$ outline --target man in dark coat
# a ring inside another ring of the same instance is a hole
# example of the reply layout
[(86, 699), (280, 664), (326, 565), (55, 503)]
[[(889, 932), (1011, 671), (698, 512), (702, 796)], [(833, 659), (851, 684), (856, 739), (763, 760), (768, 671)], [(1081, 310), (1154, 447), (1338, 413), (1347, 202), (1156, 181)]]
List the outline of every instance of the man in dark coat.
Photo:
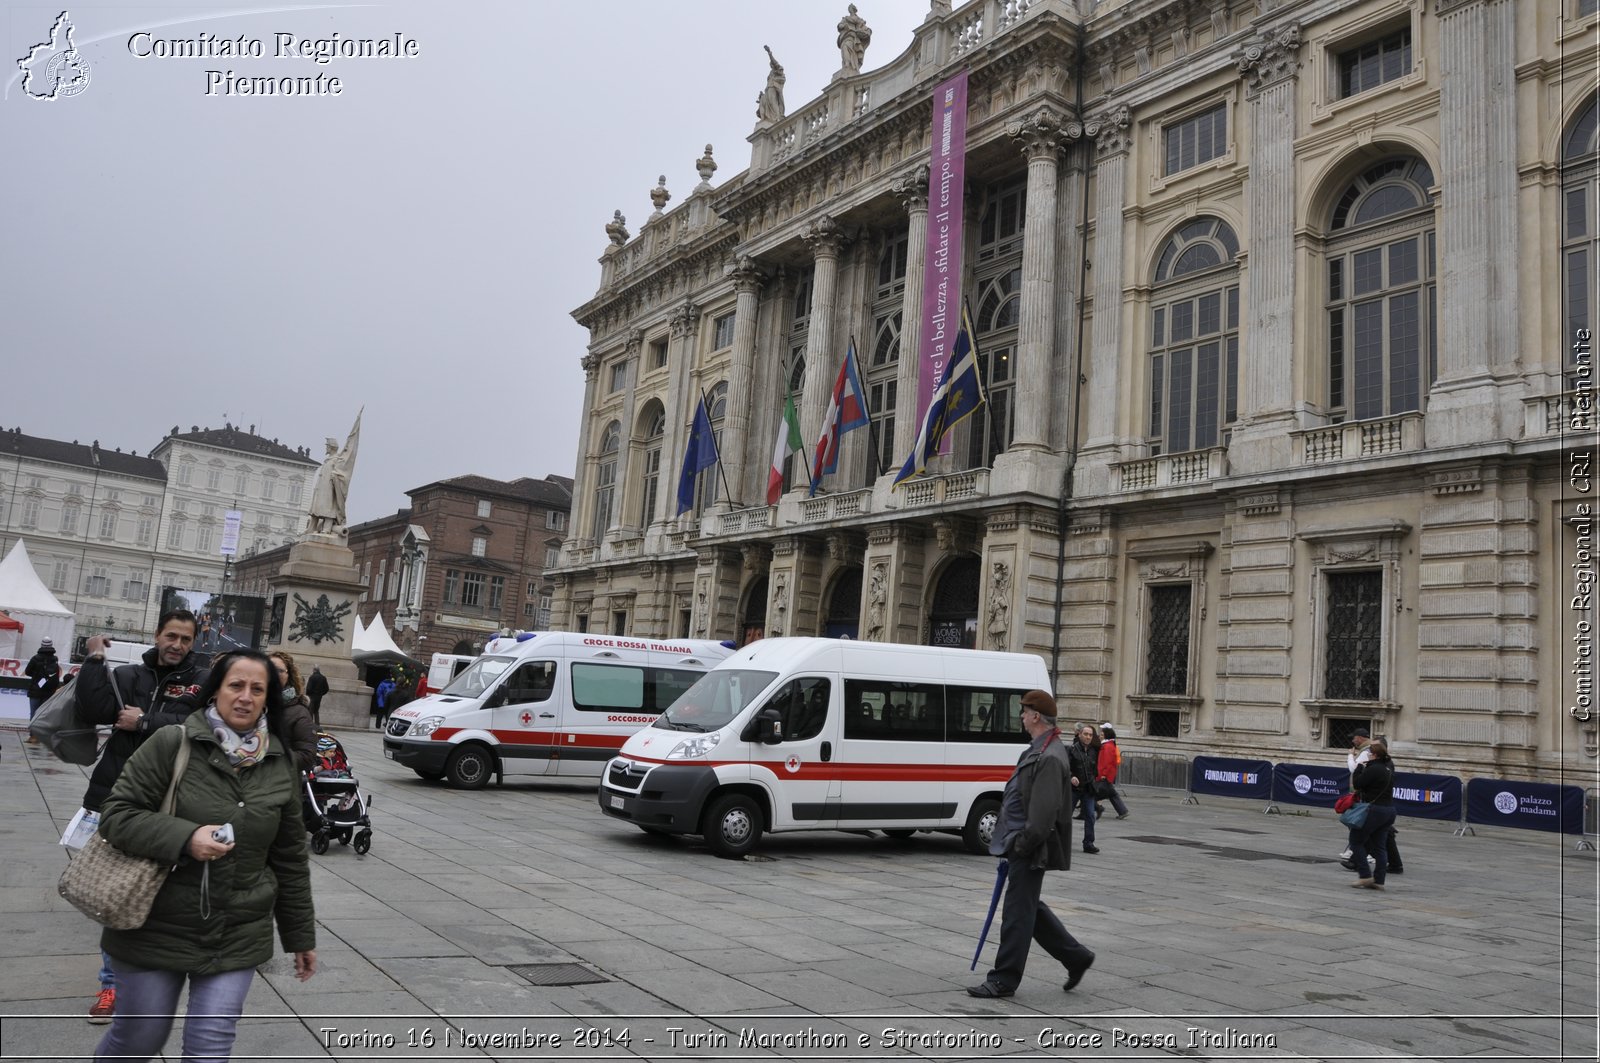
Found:
[[(45, 637), (41, 641), (37, 652), (28, 661), (24, 673), (28, 680), (28, 695), (30, 720), (41, 705), (53, 695), (60, 686), (61, 667), (51, 638)], [(27, 740), (30, 744), (37, 744), (37, 740), (30, 735)]]
[(309, 701), (310, 711), (315, 724), (320, 727), (320, 705), (324, 696), (329, 692), (329, 685), (325, 676), (321, 673), (319, 668), (315, 667), (307, 681), (305, 693)]
[(1012, 997), (1023, 974), (1031, 942), (1036, 941), (1068, 970), (1064, 990), (1074, 989), (1094, 961), (1094, 953), (1077, 941), (1040, 897), (1046, 870), (1070, 870), (1071, 835), (1070, 768), (1056, 723), (1057, 707), (1052, 694), (1034, 689), (1023, 696), (1022, 724), (1031, 739), (1007, 785), (990, 851), (1007, 859), (1009, 866), (999, 943), (994, 966), (984, 982), (967, 990), (970, 996), (983, 998)]
[[(110, 640), (108, 636), (91, 636), (75, 685), (79, 716), (87, 723), (110, 726), (112, 731), (93, 770), (82, 806), (97, 813), (129, 759), (149, 735), (166, 725), (183, 722), (195, 707), (193, 699), (199, 690), (207, 670), (192, 652), (198, 627), (194, 614), (187, 610), (173, 610), (160, 615), (155, 646), (144, 654), (142, 662), (108, 669), (104, 656)], [(89, 1014), (90, 1023), (110, 1023), (115, 1003), (115, 983), (108, 959), (102, 952), (101, 989)]]

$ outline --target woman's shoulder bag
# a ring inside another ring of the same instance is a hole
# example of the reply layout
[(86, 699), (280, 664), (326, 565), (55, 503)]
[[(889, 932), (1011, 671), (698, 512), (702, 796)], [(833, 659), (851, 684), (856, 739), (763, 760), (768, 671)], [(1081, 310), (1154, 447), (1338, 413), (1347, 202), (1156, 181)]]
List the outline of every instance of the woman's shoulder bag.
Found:
[[(156, 896), (173, 866), (163, 861), (130, 856), (112, 846), (98, 831), (72, 860), (57, 885), (60, 895), (93, 920), (112, 929), (123, 930), (137, 929), (146, 921)], [(189, 758), (189, 739), (183, 735), (176, 754), (172, 776), (159, 812), (170, 816), (175, 808), (176, 790)]]

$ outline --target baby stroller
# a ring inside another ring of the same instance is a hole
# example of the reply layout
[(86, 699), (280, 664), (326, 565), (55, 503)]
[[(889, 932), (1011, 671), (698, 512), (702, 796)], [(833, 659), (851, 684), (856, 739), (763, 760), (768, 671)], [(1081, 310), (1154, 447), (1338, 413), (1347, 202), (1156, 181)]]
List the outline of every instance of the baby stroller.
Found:
[(337, 838), (341, 845), (353, 845), (356, 854), (365, 854), (371, 847), (371, 827), (368, 811), (371, 797), (360, 792), (358, 781), (353, 777), (346, 754), (336, 738), (320, 731), (317, 736), (318, 765), (304, 774), (303, 814), (312, 852), (320, 856), (327, 852), (332, 838)]

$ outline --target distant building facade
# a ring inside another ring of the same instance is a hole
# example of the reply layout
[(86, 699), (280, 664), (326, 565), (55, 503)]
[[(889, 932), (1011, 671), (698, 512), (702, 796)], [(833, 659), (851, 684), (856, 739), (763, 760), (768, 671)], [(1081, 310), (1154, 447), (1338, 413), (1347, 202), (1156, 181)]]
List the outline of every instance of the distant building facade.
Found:
[[(703, 181), (673, 210), (658, 208), (634, 235), (615, 217), (596, 295), (573, 315), (590, 333), (573, 523), (557, 579), (556, 626), (668, 636), (827, 635), (1037, 652), (1052, 668), (1070, 717), (1111, 721), (1141, 749), (1299, 757), (1344, 746), (1357, 725), (1385, 735), (1414, 769), (1551, 779), (1600, 755), (1591, 679), (1570, 643), (1593, 619), (1593, 377), (1589, 349), (1598, 295), (1596, 4), (1463, 0), (1256, 5), (1204, 0), (975, 2), (934, 5), (908, 49), (879, 70), (842, 74), (789, 114), (764, 103), (747, 169), (713, 189), (710, 151), (697, 163)], [(931, 87), (965, 68), (970, 74), (961, 290), (971, 307), (988, 403), (954, 432), (950, 454), (898, 490), (889, 483), (915, 441), (924, 262), (939, 242), (928, 199)], [(807, 498), (805, 469), (791, 457), (776, 506), (763, 498), (786, 393), (794, 395), (809, 452), (852, 337), (875, 426), (845, 436), (839, 471)], [(695, 408), (703, 396), (721, 454), (680, 516), (677, 483)]]
[[(554, 586), (545, 571), (557, 563), (571, 504), (572, 480), (558, 476), (504, 481), (468, 474), (434, 482), (408, 492), (412, 505), (386, 517), (350, 526), (348, 539), (359, 578), (367, 589), (358, 600), (358, 612), (365, 625), (381, 616), (399, 648), (425, 662), (434, 652), (479, 653), (487, 640), (504, 631), (549, 629)], [(276, 577), (289, 552), (285, 547), (240, 562), (239, 579), (250, 593), (272, 596)]]
[(18, 429), (0, 430), (0, 549), (21, 537), (42, 580), (77, 617), (84, 634), (106, 629), (129, 639), (149, 639), (159, 610), (159, 589), (166, 586), (221, 592), (225, 568), (221, 545), (225, 512), (237, 508), (243, 515), (240, 554), (295, 538), (303, 528), (318, 464), (307, 453), (234, 426), (204, 430), (197, 426), (184, 434), (175, 429), (144, 457), (112, 449), (27, 435)]

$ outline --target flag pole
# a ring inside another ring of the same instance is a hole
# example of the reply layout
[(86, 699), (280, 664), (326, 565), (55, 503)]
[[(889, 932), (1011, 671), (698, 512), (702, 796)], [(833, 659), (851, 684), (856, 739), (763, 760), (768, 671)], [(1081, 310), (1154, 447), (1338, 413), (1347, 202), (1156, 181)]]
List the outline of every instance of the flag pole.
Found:
[[(882, 456), (875, 430), (875, 422), (869, 403), (865, 401), (866, 396), (863, 392), (863, 406), (867, 419), (869, 431), (869, 444), (873, 470), (872, 479), (874, 480), (884, 472), (883, 467)], [(855, 338), (852, 333), (849, 337), (849, 345), (847, 349), (852, 352), (856, 351)], [(858, 380), (860, 376), (859, 358), (856, 367)], [(866, 387), (864, 378), (862, 384), (864, 391)]]
[(963, 295), (962, 327), (968, 330), (968, 342), (973, 354), (980, 386), (980, 396), (983, 400), (984, 414), (988, 428), (993, 452), (989, 462), (992, 469), (994, 459), (1002, 452), (995, 418), (993, 405), (988, 401), (988, 383), (985, 378), (981, 356), (977, 349), (975, 326), (971, 323), (970, 308), (967, 297)]
[[(742, 509), (742, 501), (736, 500), (729, 486), (719, 446), (714, 429), (710, 434), (713, 450), (717, 456), (717, 464), (719, 475), (724, 487), (724, 496), (733, 504)], [(703, 387), (698, 389), (707, 413), (707, 420), (710, 421), (710, 405)]]

